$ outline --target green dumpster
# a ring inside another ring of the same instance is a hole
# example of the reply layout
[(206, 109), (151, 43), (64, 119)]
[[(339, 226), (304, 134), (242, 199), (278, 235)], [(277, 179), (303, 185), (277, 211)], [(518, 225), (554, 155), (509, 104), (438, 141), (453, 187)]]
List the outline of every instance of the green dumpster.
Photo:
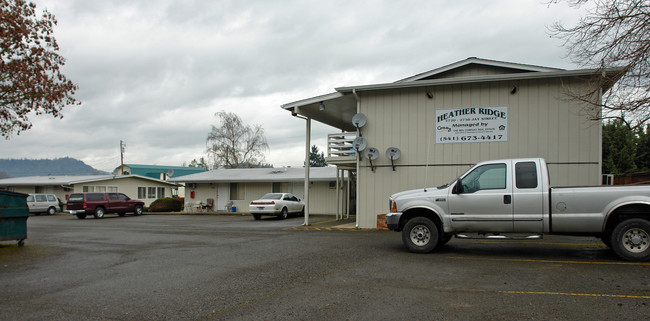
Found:
[(24, 246), (24, 241), (27, 237), (27, 229), (26, 222), (29, 215), (26, 199), (28, 195), (27, 194), (4, 191), (0, 191), (0, 241), (13, 240), (17, 240), (19, 246)]

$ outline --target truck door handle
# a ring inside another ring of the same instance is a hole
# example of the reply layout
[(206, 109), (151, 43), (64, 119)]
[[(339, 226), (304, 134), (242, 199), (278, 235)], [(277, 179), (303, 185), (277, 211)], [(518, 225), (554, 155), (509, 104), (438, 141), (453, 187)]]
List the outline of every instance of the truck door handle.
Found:
[(503, 201), (504, 199), (504, 204), (511, 204), (511, 195), (504, 195)]

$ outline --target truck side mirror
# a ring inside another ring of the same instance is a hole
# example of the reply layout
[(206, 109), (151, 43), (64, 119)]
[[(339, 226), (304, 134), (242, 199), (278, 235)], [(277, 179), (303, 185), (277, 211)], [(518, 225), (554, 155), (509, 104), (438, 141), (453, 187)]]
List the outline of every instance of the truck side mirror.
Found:
[(461, 179), (457, 179), (459, 180), (456, 180), (455, 184), (452, 190), (452, 194), (462, 194), (464, 191)]

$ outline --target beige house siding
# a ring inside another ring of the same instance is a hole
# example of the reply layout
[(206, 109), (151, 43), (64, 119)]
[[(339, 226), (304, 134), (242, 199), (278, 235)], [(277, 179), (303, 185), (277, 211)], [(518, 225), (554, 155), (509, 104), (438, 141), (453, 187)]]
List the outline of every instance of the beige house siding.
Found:
[[(66, 196), (73, 192), (69, 190), (68, 191), (64, 190), (62, 186), (41, 186), (42, 193), (53, 194), (63, 202), (65, 203)], [(31, 194), (36, 193), (36, 186), (15, 186), (12, 191), (27, 194)]]
[[(65, 204), (69, 195), (73, 193), (79, 193), (87, 191), (108, 192), (118, 192), (123, 193), (134, 199), (139, 199), (145, 202), (145, 206), (149, 206), (153, 201), (159, 197), (158, 193), (158, 188), (163, 188), (164, 192), (164, 197), (171, 197), (171, 189), (172, 185), (164, 182), (136, 176), (118, 176), (116, 179), (111, 176), (107, 176), (108, 178), (92, 178), (92, 180), (83, 177), (69, 176), (62, 176), (60, 177), (30, 177), (10, 179), (6, 179), (0, 182), (0, 187), (13, 191), (28, 194), (35, 193), (37, 189), (41, 193), (48, 193), (55, 194)], [(147, 192), (144, 197), (139, 197), (138, 192), (138, 187), (142, 187), (147, 188), (152, 187), (156, 189), (155, 197), (149, 198)], [(17, 184), (15, 180), (21, 180)], [(99, 190), (95, 189), (99, 186)]]
[[(549, 163), (552, 186), (575, 185), (596, 185), (600, 183), (600, 122), (588, 120), (583, 110), (586, 106), (562, 98), (564, 87), (576, 86), (571, 80), (547, 79), (524, 80), (454, 85), (360, 92), (360, 112), (367, 116), (368, 122), (362, 129), (363, 136), (367, 138), (368, 146), (378, 148), (383, 155), (372, 164), (378, 167), (375, 173), (371, 172), (370, 165), (365, 158), (361, 163), (358, 194), (361, 227), (376, 227), (376, 217), (370, 213), (381, 214), (387, 212), (387, 199), (393, 193), (404, 190), (445, 184), (464, 172), (470, 165), (483, 160), (524, 157), (544, 157)], [(436, 110), (469, 107), (485, 107), (502, 106), (508, 107), (508, 142), (436, 144), (434, 131)], [(389, 161), (382, 153), (389, 147), (400, 147), (402, 156), (396, 163), (397, 169), (393, 172)], [(511, 94), (512, 86), (517, 86), (517, 93)], [(433, 100), (426, 96), (427, 91), (433, 93)]]
[[(319, 181), (310, 183), (310, 214), (336, 215), (336, 188), (330, 188), (330, 183), (326, 181)], [(269, 182), (249, 182), (245, 183), (239, 183), (244, 189), (244, 200), (232, 200), (232, 205), (236, 207), (236, 211), (240, 213), (249, 213), (249, 206), (250, 202), (259, 198), (265, 194), (272, 192), (273, 183)], [(186, 212), (196, 210), (199, 203), (205, 204), (208, 198), (213, 198), (217, 203), (217, 183), (212, 184), (204, 183), (198, 183), (194, 189), (186, 186), (185, 199)], [(293, 194), (304, 201), (304, 182), (288, 182), (288, 192)], [(213, 211), (225, 211), (225, 208), (214, 208)], [(194, 199), (191, 198), (191, 191), (194, 191)]]

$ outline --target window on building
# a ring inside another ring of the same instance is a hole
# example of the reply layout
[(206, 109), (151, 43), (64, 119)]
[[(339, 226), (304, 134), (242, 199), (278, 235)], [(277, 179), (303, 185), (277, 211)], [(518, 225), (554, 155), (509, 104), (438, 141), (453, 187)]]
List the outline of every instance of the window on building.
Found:
[(231, 183), (230, 186), (230, 199), (233, 200), (243, 200), (245, 199), (244, 188), (244, 184), (236, 183)]
[(289, 191), (289, 185), (288, 183), (284, 183), (276, 182), (277, 183), (273, 183), (272, 190), (273, 193), (288, 193)]
[(157, 187), (157, 198), (164, 198), (165, 196), (165, 188), (163, 187)]
[(138, 199), (145, 199), (146, 197), (146, 187), (138, 187)]
[(85, 192), (117, 192), (119, 187), (115, 186), (101, 186), (85, 185), (83, 186), (82, 187), (82, 191)]
[(151, 199), (155, 199), (156, 197), (156, 187), (147, 187), (147, 198)]
[(45, 193), (45, 188), (42, 186), (35, 186), (35, 193)]

